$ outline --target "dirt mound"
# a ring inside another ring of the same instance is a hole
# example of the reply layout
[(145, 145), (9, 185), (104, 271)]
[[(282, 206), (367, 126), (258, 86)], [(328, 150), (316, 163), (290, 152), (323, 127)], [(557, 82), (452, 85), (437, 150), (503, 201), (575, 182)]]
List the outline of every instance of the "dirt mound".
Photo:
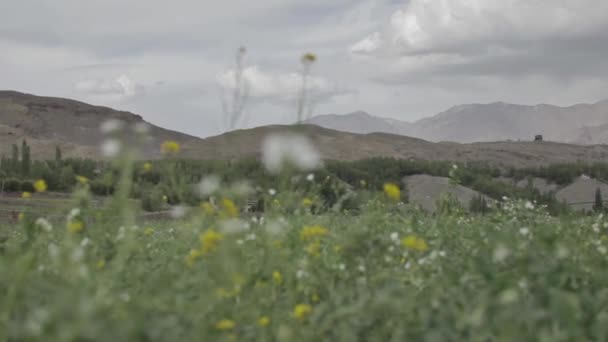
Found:
[[(429, 176), (430, 175), (415, 175), (406, 177), (402, 180), (406, 185), (410, 202), (417, 204), (427, 211), (431, 212), (435, 212), (437, 208), (436, 204), (443, 194), (449, 193), (453, 195), (460, 203), (464, 208), (468, 208), (470, 201), (482, 193), (463, 186), (451, 183), (449, 178)], [(491, 199), (487, 198), (488, 202), (491, 202)]]

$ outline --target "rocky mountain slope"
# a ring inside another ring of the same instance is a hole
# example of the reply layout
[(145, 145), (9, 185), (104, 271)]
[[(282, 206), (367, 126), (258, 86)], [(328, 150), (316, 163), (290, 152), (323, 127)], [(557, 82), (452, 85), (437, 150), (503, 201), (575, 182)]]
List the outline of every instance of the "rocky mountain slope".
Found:
[(158, 154), (158, 147), (161, 142), (168, 139), (178, 141), (184, 145), (200, 139), (185, 134), (164, 129), (147, 123), (138, 115), (105, 107), (95, 106), (73, 100), (58, 98), (42, 97), (10, 91), (0, 91), (0, 153), (7, 153), (12, 143), (26, 138), (30, 144), (35, 157), (47, 154), (55, 150), (55, 146), (60, 145), (66, 156), (100, 156), (98, 147), (104, 137), (100, 130), (102, 123), (111, 119), (117, 119), (123, 121), (128, 128), (124, 134), (126, 139), (130, 139), (134, 136), (133, 129), (137, 124), (142, 124), (148, 127), (152, 139), (146, 143), (147, 155), (152, 157)]
[(547, 105), (528, 106), (509, 104), (500, 102), (488, 104), (474, 104), (457, 106), (434, 116), (412, 123), (372, 116), (366, 113), (359, 112), (343, 115), (324, 115), (313, 118), (307, 122), (324, 127), (354, 133), (382, 132), (410, 136), (432, 141), (450, 141), (463, 143), (514, 140), (528, 141), (538, 134), (550, 141), (584, 144), (608, 143), (608, 101), (601, 101), (594, 104), (579, 104), (568, 107), (562, 107)]
[[(309, 136), (323, 158), (342, 160), (353, 160), (374, 157), (390, 157), (406, 159), (466, 161), (487, 161), (496, 165), (531, 166), (568, 162), (608, 162), (608, 146), (585, 146), (546, 142), (499, 142), (466, 144), (450, 143), (433, 143), (421, 139), (386, 133), (357, 134), (328, 129), (313, 125), (289, 126), (267, 126), (235, 131), (213, 137), (202, 139), (148, 124), (150, 129), (145, 158), (159, 158), (159, 144), (168, 139), (178, 141), (183, 147), (182, 156), (197, 159), (229, 159), (245, 157), (259, 157), (262, 152), (262, 144), (267, 135), (294, 131)], [(6, 91), (0, 93), (0, 153), (8, 154), (12, 143), (20, 143), (23, 138), (28, 139), (34, 158), (52, 158), (57, 144), (61, 146), (65, 156), (100, 157), (98, 147), (104, 138), (99, 129), (102, 123), (111, 118), (123, 120), (129, 124), (124, 138), (128, 139), (133, 136), (132, 129), (135, 124), (146, 123), (140, 116), (104, 107), (93, 106), (72, 100), (41, 97)]]

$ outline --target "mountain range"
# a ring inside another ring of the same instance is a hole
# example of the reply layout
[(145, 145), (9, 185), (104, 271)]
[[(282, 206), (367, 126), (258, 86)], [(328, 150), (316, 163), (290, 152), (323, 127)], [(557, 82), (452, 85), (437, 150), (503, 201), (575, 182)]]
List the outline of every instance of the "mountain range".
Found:
[(485, 104), (473, 104), (457, 106), (431, 117), (414, 122), (409, 122), (374, 116), (360, 111), (344, 115), (323, 115), (312, 118), (307, 123), (341, 131), (356, 133), (364, 133), (381, 132), (408, 136), (436, 142), (447, 141), (463, 143), (517, 140), (527, 141), (532, 140), (537, 135), (542, 135), (545, 140), (578, 144), (601, 144), (608, 143), (608, 101), (602, 101), (592, 104), (579, 104), (568, 107), (561, 107), (543, 104), (534, 106), (517, 105), (500, 102)]
[[(336, 124), (355, 117), (347, 128), (358, 133), (346, 132), (318, 126), (311, 123), (297, 126), (268, 126), (239, 130), (204, 139), (165, 129), (146, 122), (140, 115), (84, 103), (68, 99), (43, 97), (10, 91), (0, 91), (0, 154), (9, 155), (11, 145), (27, 139), (34, 158), (52, 158), (56, 146), (60, 146), (65, 157), (102, 158), (99, 147), (106, 136), (100, 132), (100, 126), (109, 119), (117, 119), (127, 123), (121, 138), (129, 142), (134, 142), (133, 127), (144, 125), (149, 127), (149, 138), (145, 140), (142, 158), (153, 159), (160, 157), (159, 146), (165, 139), (179, 142), (182, 147), (181, 157), (198, 159), (230, 159), (246, 157), (261, 157), (264, 138), (271, 134), (299, 132), (309, 137), (324, 159), (354, 160), (372, 157), (389, 157), (420, 160), (481, 161), (499, 165), (523, 167), (569, 162), (608, 162), (608, 145), (597, 145), (587, 146), (554, 142), (532, 142), (530, 138), (520, 141), (503, 141), (478, 143), (430, 142), (422, 139), (398, 134), (412, 125), (419, 125), (439, 137), (441, 132), (450, 133), (447, 128), (438, 123), (452, 123), (453, 127), (464, 127), (479, 137), (488, 132), (475, 132), (483, 126), (470, 121), (477, 117), (469, 107), (463, 106), (458, 110), (449, 111), (434, 118), (422, 120), (413, 124), (372, 117), (364, 113), (357, 113), (343, 117), (329, 116)], [(600, 103), (595, 105), (581, 105), (579, 112), (596, 119), (585, 133), (592, 136), (604, 137), (608, 124), (600, 124), (602, 111), (608, 104)], [(551, 132), (522, 127), (521, 137), (534, 133), (540, 133), (552, 138)], [(473, 128), (467, 128), (463, 121), (469, 121)], [(513, 128), (505, 127), (503, 131), (515, 132)], [(496, 141), (505, 136), (489, 137)], [(435, 140), (457, 140), (443, 137)], [(495, 117), (509, 117), (499, 113)], [(459, 137), (455, 132), (449, 137)], [(392, 130), (387, 133), (374, 131)], [(501, 104), (492, 106), (513, 106)]]

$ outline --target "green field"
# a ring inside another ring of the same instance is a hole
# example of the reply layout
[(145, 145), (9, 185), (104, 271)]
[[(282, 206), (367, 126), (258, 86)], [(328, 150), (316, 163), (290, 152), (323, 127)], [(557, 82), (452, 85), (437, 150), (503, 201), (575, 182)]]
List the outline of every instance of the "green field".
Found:
[(357, 212), (338, 210), (314, 213), (315, 193), (282, 191), (266, 197), (266, 211), (254, 215), (240, 213), (231, 200), (191, 209), (173, 220), (138, 219), (133, 204), (117, 198), (102, 207), (86, 206), (86, 190), (68, 202), (76, 209), (69, 217), (51, 221), (52, 229), (36, 220), (40, 215), (27, 211), (19, 223), (1, 226), (2, 250), (0, 257), (0, 341), (457, 341), (599, 341), (608, 339), (607, 221), (600, 215), (553, 217), (528, 202), (506, 202), (503, 208), (480, 217), (445, 204), (439, 214), (431, 216), (382, 194), (368, 194)]

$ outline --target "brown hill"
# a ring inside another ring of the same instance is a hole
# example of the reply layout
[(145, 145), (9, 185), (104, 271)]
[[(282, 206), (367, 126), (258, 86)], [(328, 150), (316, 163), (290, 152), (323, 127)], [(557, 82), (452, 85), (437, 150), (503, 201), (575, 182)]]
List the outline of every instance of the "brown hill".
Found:
[[(202, 139), (150, 125), (150, 140), (145, 158), (155, 158), (159, 156), (158, 147), (162, 141), (170, 139), (180, 142), (183, 147), (183, 156), (198, 159), (222, 159), (260, 156), (262, 143), (267, 135), (288, 130), (296, 130), (309, 136), (325, 159), (353, 160), (379, 156), (406, 159), (466, 161), (485, 161), (499, 165), (523, 167), (568, 162), (608, 162), (608, 145), (584, 146), (545, 142), (497, 142), (466, 144), (450, 143), (433, 143), (420, 139), (384, 133), (358, 134), (342, 132), (311, 125), (294, 126), (267, 126), (230, 132), (219, 136)], [(57, 143), (61, 146), (66, 156), (99, 157), (98, 146), (103, 138), (99, 130), (100, 124), (111, 118), (123, 120), (131, 125), (144, 122), (140, 116), (134, 114), (66, 99), (41, 97), (13, 92), (0, 92), (0, 153), (8, 153), (11, 144), (26, 138), (32, 147), (32, 152), (35, 158), (52, 157)]]
[[(608, 162), (608, 146), (604, 145), (586, 146), (547, 142), (496, 142), (467, 144), (449, 143), (434, 143), (419, 139), (383, 133), (357, 134), (337, 131), (310, 125), (301, 125), (297, 130), (309, 136), (325, 159), (354, 160), (372, 157), (391, 157), (403, 159), (464, 161), (485, 161), (497, 165), (523, 167), (572, 162)], [(188, 146), (185, 152), (186, 156), (203, 159), (226, 158), (237, 158), (245, 156), (260, 156), (263, 139), (269, 134), (283, 132), (295, 128), (284, 126), (265, 126), (252, 129), (234, 131), (218, 136), (204, 139), (199, 143)]]
[[(99, 156), (98, 146), (103, 138), (100, 127), (103, 122), (112, 119), (117, 119), (126, 123), (131, 130), (137, 123), (145, 123), (149, 125), (150, 132), (153, 139), (148, 143), (147, 154), (150, 158), (157, 155), (158, 145), (165, 140), (175, 140), (184, 144), (199, 139), (185, 134), (164, 129), (147, 123), (138, 115), (105, 107), (91, 105), (68, 99), (36, 96), (12, 91), (0, 91), (0, 153), (7, 153), (11, 143), (27, 138), (35, 157), (41, 157), (54, 150), (56, 145), (60, 145), (66, 156)], [(134, 134), (126, 133), (127, 137)]]

